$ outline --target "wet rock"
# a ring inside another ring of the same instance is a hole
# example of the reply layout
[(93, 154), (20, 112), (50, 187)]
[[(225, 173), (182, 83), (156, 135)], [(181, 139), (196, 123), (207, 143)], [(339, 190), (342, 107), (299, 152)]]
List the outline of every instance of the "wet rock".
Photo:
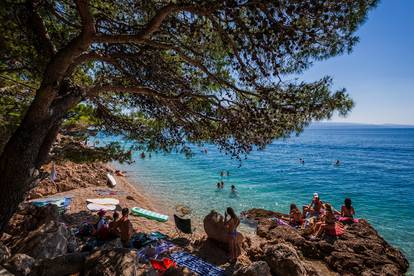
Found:
[(138, 266), (136, 251), (124, 248), (117, 248), (119, 249), (104, 250), (100, 250), (95, 252), (87, 258), (84, 269), (84, 276), (92, 276), (96, 275), (103, 276), (124, 275), (126, 276), (135, 275), (139, 269), (139, 264)]
[(259, 262), (254, 262), (249, 265), (245, 266), (241, 266), (240, 268), (235, 271), (233, 275), (238, 276), (271, 276), (270, 269), (269, 265), (264, 261), (257, 261)]
[(1, 242), (0, 243), (0, 264), (2, 264), (8, 260), (11, 256), (11, 253), (9, 248)]
[(16, 275), (27, 275), (31, 272), (32, 268), (35, 263), (35, 259), (25, 254), (17, 254), (13, 256), (5, 263), (3, 265), (7, 270)]

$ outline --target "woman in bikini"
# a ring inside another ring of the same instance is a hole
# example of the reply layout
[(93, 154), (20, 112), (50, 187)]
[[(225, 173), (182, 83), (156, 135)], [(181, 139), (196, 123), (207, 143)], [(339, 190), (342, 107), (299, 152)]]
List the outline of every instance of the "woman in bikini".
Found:
[(336, 223), (336, 219), (333, 211), (331, 205), (327, 204), (325, 204), (326, 208), (325, 211), (326, 211), (322, 221), (317, 223), (315, 227), (315, 233), (313, 237), (311, 238), (315, 238), (320, 237), (321, 233), (325, 233), (329, 235), (335, 236), (343, 234), (343, 231), (339, 231), (339, 228), (337, 234)]
[(344, 201), (344, 205), (341, 208), (341, 216), (339, 219), (339, 221), (345, 224), (351, 224), (355, 222), (358, 222), (358, 220), (353, 218), (354, 214), (355, 216), (355, 211), (353, 207), (352, 206), (352, 202), (350, 198), (346, 198)]
[[(240, 223), (240, 219), (237, 216), (234, 211), (231, 207), (228, 207), (226, 212), (225, 213), (225, 218), (224, 223), (226, 227), (228, 235), (229, 243), (230, 258), (230, 262), (235, 262), (237, 258), (238, 254), (237, 235), (237, 230), (236, 230)], [(230, 218), (227, 220), (228, 215)]]
[(302, 223), (302, 219), (300, 210), (297, 208), (296, 204), (293, 204), (293, 202), (290, 206), (289, 220), (289, 224), (294, 227), (300, 227)]

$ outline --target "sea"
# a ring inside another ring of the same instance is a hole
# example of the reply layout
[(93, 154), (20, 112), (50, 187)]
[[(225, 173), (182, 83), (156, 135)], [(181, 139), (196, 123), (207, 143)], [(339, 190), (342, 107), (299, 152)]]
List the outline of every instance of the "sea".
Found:
[[(275, 141), (263, 150), (254, 151), (241, 161), (232, 159), (212, 144), (193, 148), (194, 156), (190, 158), (178, 153), (147, 153), (144, 159), (140, 158), (140, 152), (134, 153), (134, 163), (129, 165), (123, 164), (115, 164), (120, 168), (127, 171), (128, 176), (149, 194), (168, 203), (171, 208), (177, 204), (188, 205), (193, 211), (193, 216), (200, 220), (213, 209), (223, 212), (229, 205), (239, 212), (253, 208), (263, 208), (287, 213), (292, 202), (300, 206), (310, 203), (313, 193), (317, 192), (322, 201), (331, 203), (336, 209), (340, 209), (345, 198), (351, 198), (357, 217), (367, 219), (388, 242), (402, 250), (410, 261), (411, 273), (414, 262), (414, 128), (394, 127), (347, 126), (339, 125), (320, 124), (306, 129), (300, 135)], [(215, 185), (220, 181), (224, 181), (224, 189), (218, 190)], [(230, 185), (235, 185), (237, 194), (230, 191)], [(222, 171), (229, 172), (229, 176), (220, 176)], [(339, 159), (339, 165), (334, 164)]]

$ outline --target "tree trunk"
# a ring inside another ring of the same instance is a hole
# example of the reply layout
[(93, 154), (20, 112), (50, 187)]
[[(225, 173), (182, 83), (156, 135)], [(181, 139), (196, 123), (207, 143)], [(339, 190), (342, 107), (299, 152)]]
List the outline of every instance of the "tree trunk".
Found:
[(49, 155), (50, 150), (52, 146), (55, 141), (60, 128), (61, 121), (60, 120), (54, 124), (50, 129), (47, 134), (41, 146), (39, 151), (38, 156), (36, 163), (36, 168), (39, 169), (43, 164), (47, 163)]
[(22, 123), (9, 140), (0, 157), (0, 193), (1, 197), (0, 204), (0, 232), (2, 232), (5, 226), (19, 205), (24, 199), (26, 193), (30, 187), (38, 158), (40, 150), (48, 133), (55, 123), (52, 118), (46, 118), (36, 123), (24, 121)]

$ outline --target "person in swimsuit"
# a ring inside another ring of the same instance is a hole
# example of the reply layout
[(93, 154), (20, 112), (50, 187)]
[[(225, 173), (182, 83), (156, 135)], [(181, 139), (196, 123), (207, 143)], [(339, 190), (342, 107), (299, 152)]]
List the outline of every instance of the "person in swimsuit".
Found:
[(289, 224), (294, 227), (298, 227), (302, 224), (302, 220), (301, 216), (302, 216), (300, 211), (296, 205), (297, 204), (292, 203), (290, 206), (289, 220)]
[(311, 215), (317, 217), (321, 214), (321, 210), (323, 207), (323, 203), (319, 198), (318, 193), (314, 193), (314, 196), (312, 201), (308, 208), (311, 212)]
[(346, 217), (353, 218), (354, 214), (355, 216), (355, 211), (353, 207), (352, 206), (352, 202), (350, 198), (346, 198), (344, 201), (344, 205), (341, 208), (341, 215), (342, 217)]
[(328, 233), (335, 232), (336, 223), (336, 219), (332, 209), (332, 205), (326, 204), (325, 214), (323, 217), (322, 221), (316, 223), (315, 228), (315, 233), (313, 237), (311, 238), (315, 238), (320, 237), (320, 236), (323, 232)]
[[(236, 261), (239, 252), (237, 242), (237, 228), (240, 224), (240, 220), (237, 216), (234, 211), (231, 207), (228, 207), (225, 213), (224, 224), (227, 230), (228, 238), (229, 242), (230, 260), (232, 263)], [(227, 219), (228, 217), (229, 215), (229, 219)]]

